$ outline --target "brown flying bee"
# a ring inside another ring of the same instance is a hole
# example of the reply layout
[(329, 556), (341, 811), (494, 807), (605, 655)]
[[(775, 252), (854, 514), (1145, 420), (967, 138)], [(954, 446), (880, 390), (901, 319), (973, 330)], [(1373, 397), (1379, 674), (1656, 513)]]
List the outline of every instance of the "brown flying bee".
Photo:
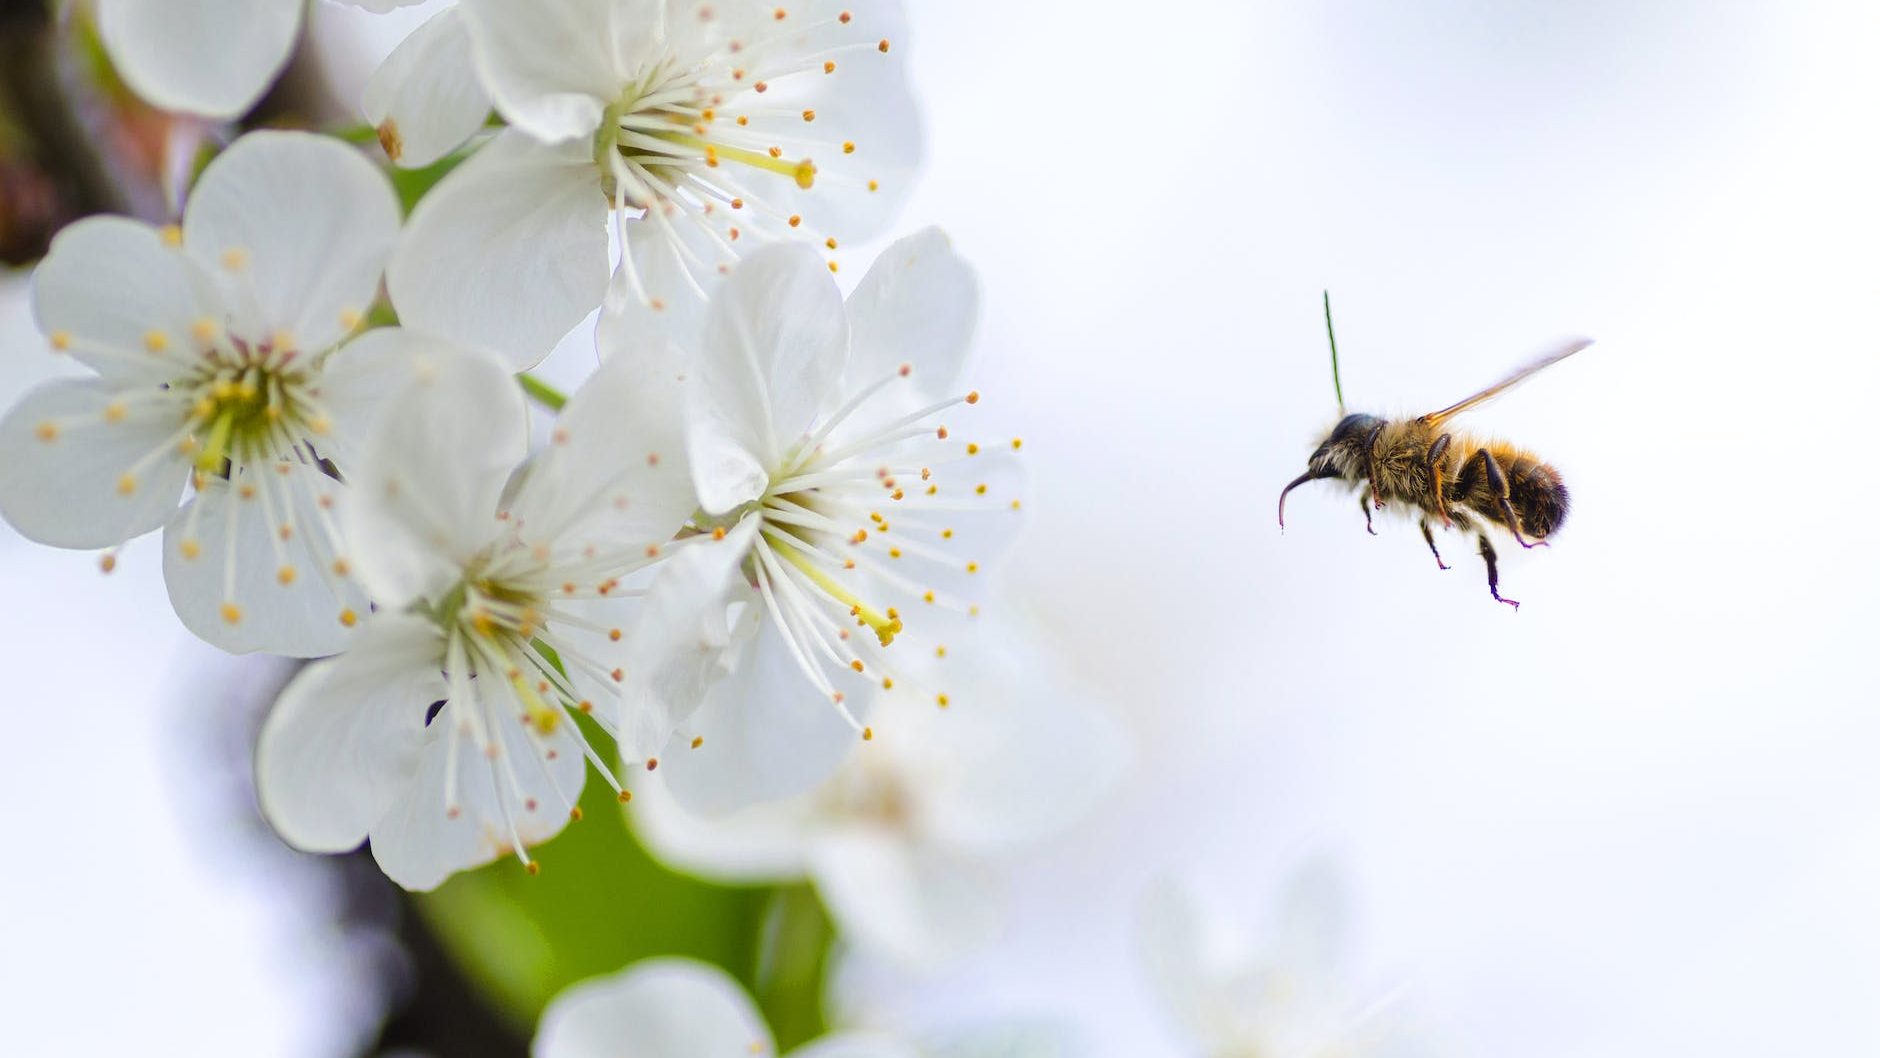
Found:
[[(1279, 497), (1279, 522), (1283, 531), (1286, 495), (1310, 480), (1337, 478), (1357, 488), (1368, 531), (1375, 535), (1371, 511), (1391, 505), (1417, 513), (1422, 534), (1441, 569), (1447, 569), (1432, 534), (1432, 522), (1474, 533), (1485, 565), (1490, 593), (1498, 601), (1518, 608), (1518, 601), (1502, 597), (1498, 589), (1497, 555), (1487, 533), (1491, 527), (1508, 532), (1523, 548), (1547, 545), (1547, 538), (1562, 526), (1570, 507), (1569, 492), (1557, 470), (1529, 452), (1502, 441), (1479, 439), (1445, 428), (1449, 420), (1501, 394), (1527, 378), (1593, 344), (1581, 338), (1565, 344), (1495, 384), (1443, 409), (1408, 420), (1393, 421), (1366, 414), (1345, 414), (1339, 386), (1340, 421), (1309, 458), (1306, 471), (1287, 485)], [(1334, 380), (1338, 387), (1335, 336), (1332, 340)], [(1326, 300), (1327, 327), (1331, 336), (1330, 298)]]

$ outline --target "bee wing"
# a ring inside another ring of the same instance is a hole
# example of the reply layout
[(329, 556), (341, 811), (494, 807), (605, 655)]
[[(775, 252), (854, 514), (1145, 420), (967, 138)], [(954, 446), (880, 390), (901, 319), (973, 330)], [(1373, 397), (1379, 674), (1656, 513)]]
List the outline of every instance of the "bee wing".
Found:
[(1540, 371), (1557, 363), (1593, 344), (1592, 339), (1580, 338), (1572, 340), (1537, 360), (1524, 366), (1499, 382), (1441, 410), (1422, 416), (1420, 421), (1433, 426), (1497, 397)]

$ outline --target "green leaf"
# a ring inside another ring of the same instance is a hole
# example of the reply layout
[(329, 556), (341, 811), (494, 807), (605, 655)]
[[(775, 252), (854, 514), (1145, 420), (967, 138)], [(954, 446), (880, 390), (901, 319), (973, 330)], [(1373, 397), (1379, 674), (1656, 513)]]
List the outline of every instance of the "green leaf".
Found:
[(443, 945), (500, 1010), (527, 1033), (553, 995), (579, 980), (620, 970), (633, 961), (657, 955), (684, 955), (720, 965), (753, 989), (761, 929), (770, 889), (720, 886), (683, 876), (658, 864), (633, 838), (610, 787), (590, 774), (581, 802), (583, 819), (570, 823), (558, 837), (532, 850), (542, 869), (532, 876), (513, 857), (452, 879), (431, 894), (414, 894), (414, 902)]

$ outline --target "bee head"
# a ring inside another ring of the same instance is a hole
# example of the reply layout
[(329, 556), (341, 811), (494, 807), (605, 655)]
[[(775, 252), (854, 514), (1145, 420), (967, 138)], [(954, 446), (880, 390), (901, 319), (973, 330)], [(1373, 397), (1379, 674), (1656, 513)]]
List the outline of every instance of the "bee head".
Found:
[(1369, 415), (1354, 413), (1342, 417), (1308, 459), (1308, 471), (1318, 476), (1338, 476), (1358, 466), (1371, 433), (1383, 420)]

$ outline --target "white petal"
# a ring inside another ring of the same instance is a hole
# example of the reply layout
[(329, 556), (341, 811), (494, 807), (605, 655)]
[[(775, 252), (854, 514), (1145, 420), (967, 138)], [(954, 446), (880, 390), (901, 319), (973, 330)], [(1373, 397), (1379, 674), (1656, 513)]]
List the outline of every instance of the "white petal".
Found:
[(664, 345), (609, 359), (574, 393), (556, 420), (550, 447), (537, 459), (511, 507), (525, 540), (546, 542), (571, 551), (590, 544), (614, 551), (666, 543), (696, 509), (683, 441), (681, 414), (686, 368), (678, 349)]
[(586, 143), (546, 147), (513, 130), (497, 137), (439, 183), (416, 207), (388, 269), (388, 290), (404, 324), (501, 352), (517, 371), (538, 363), (568, 331), (603, 301), (607, 280), (607, 205)]
[[(154, 391), (124, 391), (96, 379), (53, 381), (28, 392), (0, 421), (0, 514), (23, 535), (42, 543), (71, 548), (99, 548), (117, 544), (158, 527), (175, 511), (191, 465), (176, 447), (186, 410), (169, 401), (138, 402), (137, 398), (156, 397)], [(116, 422), (107, 417), (106, 410), (125, 397), (129, 411)]]
[[(844, 246), (885, 234), (907, 196), (919, 167), (923, 148), (922, 116), (907, 86), (905, 14), (901, 3), (891, 0), (855, 6), (840, 0), (814, 0), (789, 6), (789, 25), (818, 28), (763, 45), (769, 53), (812, 58), (835, 52), (836, 71), (827, 75), (815, 72), (771, 80), (750, 131), (791, 143), (808, 136), (823, 142), (807, 153), (819, 172), (813, 186), (804, 190), (791, 175), (755, 171), (747, 176), (752, 194), (786, 214), (801, 214), (805, 229), (836, 238)], [(886, 55), (869, 46), (886, 38), (893, 45)], [(845, 24), (836, 17), (844, 8), (853, 8), (853, 18)], [(798, 116), (807, 109), (817, 116), (808, 126)]]
[(333, 0), (333, 2), (355, 7), (376, 14), (384, 14), (402, 7), (415, 6), (427, 0)]
[(335, 461), (342, 474), (349, 474), (362, 456), (362, 448), (396, 398), (430, 364), (462, 355), (477, 355), (451, 343), (401, 327), (382, 327), (368, 331), (328, 356), (310, 390), (332, 422), (329, 432), (320, 439), (321, 454)]
[[(355, 621), (369, 612), (367, 600), (354, 580), (333, 573), (336, 559), (323, 529), (316, 496), (336, 494), (342, 486), (315, 468), (294, 462), (241, 469), (236, 475), (237, 492), (221, 477), (207, 477), (193, 502), (171, 518), (164, 534), (163, 570), (172, 604), (186, 627), (209, 643), (232, 653), (265, 652), (296, 657), (317, 657), (340, 653), (353, 637), (341, 614)], [(228, 559), (230, 506), (233, 510), (235, 551), (232, 570)], [(230, 603), (238, 608), (232, 623), (223, 608)], [(291, 529), (286, 540), (280, 537), (283, 524)]]
[(394, 163), (411, 168), (431, 165), (483, 128), (492, 103), (476, 72), (467, 23), (457, 7), (442, 10), (410, 34), (391, 52), (365, 85), (362, 98), (363, 113), (378, 130), (381, 144)]
[(261, 327), (289, 332), (298, 347), (316, 351), (330, 347), (352, 328), (376, 295), (381, 273), (399, 230), (399, 207), (387, 179), (362, 153), (332, 138), (299, 132), (262, 131), (245, 135), (207, 167), (190, 197), (183, 224), (185, 251), (205, 269), (223, 269), (232, 284), (244, 284), (254, 298)]
[(698, 348), (703, 335), (711, 292), (717, 288), (736, 262), (702, 224), (679, 217), (672, 220), (670, 233), (655, 221), (643, 218), (628, 219), (625, 226), (629, 264), (616, 270), (601, 317), (597, 341), (603, 358), (631, 353), (652, 343), (673, 340), (689, 351)]
[(996, 930), (999, 913), (995, 887), (980, 867), (909, 844), (901, 834), (874, 827), (853, 827), (821, 835), (809, 848), (810, 871), (818, 892), (844, 936), (898, 963), (915, 967), (933, 964), (987, 938)]
[(252, 107), (287, 62), (300, 27), (305, 0), (98, 0), (99, 33), (115, 67), (136, 94), (160, 108), (218, 118), (235, 117)]
[(846, 1032), (824, 1036), (790, 1052), (789, 1058), (921, 1058), (918, 1052), (902, 1041), (876, 1033)]
[(522, 5), (509, 0), (462, 0), (460, 5), (471, 26), (478, 68), (501, 114), (514, 127), (546, 143), (581, 140), (583, 150), (600, 123), (604, 109), (620, 95), (634, 69), (622, 66), (623, 57), (616, 53), (618, 31), (649, 42), (659, 35), (660, 6), (650, 0), (538, 0)]
[(155, 227), (125, 217), (93, 216), (78, 221), (59, 232), (33, 276), (34, 312), (43, 334), (71, 336), (70, 355), (110, 378), (155, 384), (169, 381), (181, 373), (176, 359), (150, 354), (147, 343), (154, 331), (180, 350), (196, 320), (206, 317), (219, 321), (223, 316), (210, 281), (185, 254), (163, 243)]
[(978, 278), (940, 229), (931, 227), (895, 242), (882, 252), (847, 302), (852, 331), (849, 388), (854, 389), (891, 374), (903, 363), (914, 366), (913, 381), (933, 399), (953, 391), (971, 344), (979, 312)]
[(716, 683), (687, 726), (690, 732), (703, 740), (699, 749), (691, 750), (683, 734), (667, 749), (660, 770), (679, 802), (691, 812), (717, 816), (745, 806), (800, 794), (828, 777), (863, 740), (838, 712), (832, 702), (808, 681), (767, 616), (747, 643), (734, 671)]
[(1219, 998), (1211, 966), (1206, 965), (1209, 944), (1204, 935), (1208, 926), (1193, 893), (1174, 879), (1163, 878), (1149, 885), (1139, 902), (1137, 932), (1142, 964), (1151, 989), (1185, 1034), (1197, 1039), (1212, 1032), (1210, 1012)]
[(813, 252), (798, 245), (771, 246), (754, 254), (725, 281), (714, 297), (698, 362), (699, 385), (688, 408), (687, 438), (700, 499), (707, 512), (721, 513), (756, 498), (767, 483), (767, 470), (779, 466), (786, 447), (807, 435), (818, 414), (835, 401), (848, 347), (848, 326), (835, 282)]
[[(450, 701), (427, 729), (416, 776), (369, 832), (374, 857), (388, 877), (409, 891), (431, 890), (456, 873), (514, 853), (516, 837), (527, 847), (549, 840), (565, 827), (585, 781), (586, 763), (581, 749), (565, 723), (546, 736), (537, 736), (512, 718), (505, 703), (480, 704)], [(500, 748), (495, 757), (487, 756), (461, 727), (459, 709), (482, 708), (486, 724), (494, 722)], [(449, 743), (453, 737), (460, 740), (455, 788), (456, 817), (450, 816)]]
[(417, 377), (391, 398), (396, 410), (384, 414), (352, 472), (349, 500), (342, 508), (342, 527), (353, 545), (356, 573), (376, 602), (395, 607), (444, 591), (456, 582), (465, 564), (496, 536), (498, 501), (511, 473), (527, 452), (526, 411), (520, 391), (503, 366), (488, 355), (461, 350), (421, 359)]
[(642, 759), (660, 754), (677, 725), (687, 720), (738, 661), (730, 651), (734, 639), (727, 612), (743, 583), (739, 568), (747, 555), (758, 523), (749, 518), (721, 540), (702, 540), (687, 545), (663, 564), (646, 597), (643, 612), (626, 639), (624, 667), (631, 675), (622, 688), (619, 725), (624, 752)]
[[(728, 815), (708, 817), (686, 811), (660, 781), (636, 782), (629, 815), (637, 837), (664, 864), (693, 875), (728, 884), (776, 884), (802, 880), (807, 872), (805, 857), (812, 836), (829, 825), (818, 813), (814, 794), (754, 805)], [(689, 750), (678, 749), (662, 768), (688, 768)]]
[[(1128, 754), (1121, 729), (1093, 700), (1071, 689), (1043, 645), (1021, 638), (1022, 632), (1008, 623), (985, 628), (979, 641), (953, 654), (971, 670), (949, 676), (950, 709), (926, 730), (926, 753), (952, 766), (928, 776), (921, 785), (924, 827), (929, 838), (961, 854), (987, 855), (1022, 847), (1065, 829), (1091, 810), (1120, 779)], [(884, 725), (883, 737), (893, 737), (893, 726)]]
[(619, 974), (580, 982), (559, 994), (543, 1013), (531, 1051), (533, 1058), (708, 1058), (774, 1054), (770, 1034), (752, 1000), (735, 980), (716, 966), (677, 957), (640, 961)]
[(356, 847), (400, 790), (411, 781), (428, 705), (442, 697), (445, 689), (437, 670), (442, 648), (434, 625), (420, 619), (394, 614), (374, 615), (356, 647), (339, 658), (307, 666), (284, 690), (262, 728), (256, 755), (256, 784), (262, 812), (286, 842), (307, 851), (340, 852)]

